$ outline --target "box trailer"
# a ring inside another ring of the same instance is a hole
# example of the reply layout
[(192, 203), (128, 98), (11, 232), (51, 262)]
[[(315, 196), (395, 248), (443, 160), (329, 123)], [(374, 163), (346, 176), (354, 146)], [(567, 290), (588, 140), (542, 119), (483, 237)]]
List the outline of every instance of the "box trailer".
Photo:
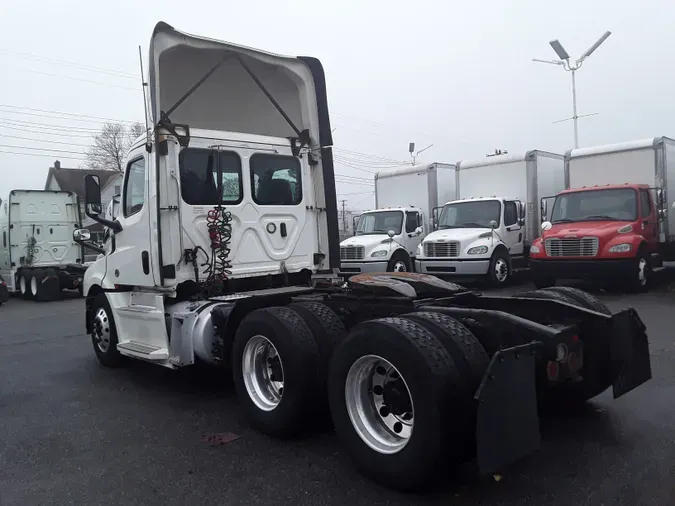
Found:
[(554, 194), (565, 188), (564, 155), (538, 150), (532, 150), (524, 153), (493, 156), (474, 161), (462, 161), (457, 164), (457, 200), (447, 203), (442, 209), (438, 222), (438, 230), (428, 235), (419, 246), (416, 256), (416, 269), (420, 272), (443, 277), (462, 276), (487, 276), (494, 285), (502, 285), (510, 281), (512, 269), (526, 267), (530, 245), (538, 234), (540, 222), (539, 201), (541, 197)]
[(540, 286), (551, 286), (560, 278), (591, 278), (612, 282), (620, 280), (636, 289), (646, 289), (653, 274), (663, 268), (663, 261), (675, 261), (675, 218), (668, 213), (668, 202), (675, 200), (675, 140), (664, 136), (622, 143), (572, 150), (565, 154), (565, 169), (568, 189), (552, 199), (546, 199), (541, 206), (546, 213), (546, 221), (542, 226), (542, 240), (535, 245), (532, 260), (536, 283)]
[(434, 211), (438, 206), (456, 198), (456, 168), (454, 164), (433, 163), (390, 169), (378, 172), (375, 176), (375, 199), (376, 209), (361, 213), (354, 236), (346, 239), (340, 243), (341, 275), (348, 276), (365, 272), (403, 272), (412, 271), (418, 245), (433, 228)]
[(4, 278), (10, 292), (20, 292), (24, 298), (44, 301), (57, 299), (62, 289), (81, 289), (83, 277), (86, 268), (83, 264), (84, 255), (83, 248), (73, 240), (72, 234), (81, 224), (77, 197), (73, 192), (33, 190), (12, 190), (8, 198), (1, 203), (0, 216), (0, 230), (2, 234), (2, 241), (0, 245), (0, 274)]

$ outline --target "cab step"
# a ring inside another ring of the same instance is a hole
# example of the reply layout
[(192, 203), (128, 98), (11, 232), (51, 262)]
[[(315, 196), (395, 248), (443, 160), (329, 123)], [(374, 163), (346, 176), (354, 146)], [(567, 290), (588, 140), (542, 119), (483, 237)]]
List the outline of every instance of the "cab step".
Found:
[(147, 360), (165, 360), (169, 358), (169, 353), (168, 349), (153, 346), (133, 341), (125, 341), (117, 344), (117, 350), (123, 355), (140, 358)]

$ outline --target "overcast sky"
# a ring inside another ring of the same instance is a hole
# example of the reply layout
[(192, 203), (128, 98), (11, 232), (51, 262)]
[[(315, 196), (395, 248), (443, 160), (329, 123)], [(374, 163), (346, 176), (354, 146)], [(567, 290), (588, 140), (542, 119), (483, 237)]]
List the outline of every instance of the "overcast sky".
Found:
[[(528, 1), (347, 1), (186, 1), (161, 0), (99, 2), (67, 0), (61, 2), (4, 0), (0, 6), (0, 196), (15, 188), (43, 188), (48, 167), (58, 158), (65, 167), (80, 165), (92, 132), (99, 126), (93, 117), (140, 121), (143, 116), (137, 49), (141, 44), (145, 60), (150, 33), (160, 19), (180, 30), (284, 54), (316, 56), (324, 63), (336, 147), (361, 154), (341, 152), (350, 166), (338, 163), (335, 171), (346, 176), (372, 178), (368, 172), (391, 163), (382, 159), (409, 162), (408, 143), (414, 141), (419, 149), (434, 143), (418, 160), (449, 162), (479, 158), (497, 148), (514, 152), (541, 148), (561, 153), (573, 146), (572, 122), (552, 123), (571, 116), (571, 76), (559, 67), (533, 63), (531, 58), (556, 58), (547, 42), (558, 37), (574, 59), (607, 30), (614, 32), (577, 74), (579, 114), (600, 113), (579, 121), (581, 147), (663, 135), (675, 136), (675, 72), (670, 51), (675, 47), (675, 2), (665, 0), (636, 2), (603, 0), (554, 2)], [(339, 183), (337, 196), (359, 210), (373, 206), (372, 185)], [(16, 108), (28, 108), (66, 113), (70, 116)]]

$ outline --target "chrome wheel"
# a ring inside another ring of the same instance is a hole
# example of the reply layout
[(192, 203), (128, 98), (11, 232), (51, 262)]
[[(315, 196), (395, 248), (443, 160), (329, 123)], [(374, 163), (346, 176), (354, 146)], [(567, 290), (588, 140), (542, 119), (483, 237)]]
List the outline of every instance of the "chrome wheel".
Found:
[(405, 263), (405, 262), (399, 260), (394, 264), (393, 268), (393, 272), (407, 272), (407, 267)]
[(412, 398), (407, 384), (397, 369), (387, 360), (375, 355), (367, 355), (356, 360), (347, 374), (345, 385), (345, 403), (352, 425), (363, 441), (373, 450), (382, 454), (393, 454), (402, 450), (407, 444), (412, 434), (414, 421), (414, 410)]
[(499, 282), (502, 283), (507, 279), (508, 275), (508, 265), (506, 261), (502, 258), (498, 258), (495, 263), (494, 270), (495, 279)]
[(261, 335), (255, 335), (245, 345), (242, 356), (242, 373), (244, 382), (248, 395), (256, 406), (263, 411), (272, 411), (280, 404), (283, 395), (284, 377), (283, 364), (276, 348), (267, 338)]
[(106, 311), (104, 308), (99, 308), (94, 317), (93, 324), (92, 336), (98, 349), (103, 353), (107, 352), (110, 346), (111, 339), (110, 326), (110, 321)]
[(19, 282), (20, 287), (20, 291), (21, 295), (25, 295), (27, 290), (27, 285), (26, 281), (25, 276), (21, 276)]
[(36, 295), (38, 291), (38, 284), (37, 279), (34, 275), (33, 277), (32, 275), (30, 284), (31, 288), (31, 291), (33, 295)]
[(646, 286), (648, 279), (648, 269), (649, 269), (647, 261), (644, 257), (640, 257), (638, 264), (638, 281), (641, 287)]

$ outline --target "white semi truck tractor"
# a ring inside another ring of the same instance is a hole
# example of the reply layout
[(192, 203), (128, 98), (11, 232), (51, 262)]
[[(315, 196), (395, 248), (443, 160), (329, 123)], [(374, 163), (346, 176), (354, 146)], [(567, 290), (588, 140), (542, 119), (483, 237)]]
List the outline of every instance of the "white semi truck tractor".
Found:
[[(382, 273), (354, 275), (346, 284), (337, 276), (340, 260), (331, 131), (323, 68), (316, 58), (282, 56), (180, 32), (160, 22), (151, 36), (149, 74), (149, 133), (133, 144), (127, 156), (119, 212), (115, 219), (104, 218), (97, 176), (86, 175), (86, 213), (110, 229), (110, 246), (85, 272), (85, 326), (100, 364), (113, 368), (132, 358), (172, 369), (201, 365), (219, 367), (233, 378), (244, 409), (255, 428), (273, 436), (301, 436), (322, 417), (330, 416), (344, 450), (364, 474), (390, 487), (409, 490), (422, 488), (440, 477), (444, 469), (475, 457), (483, 473), (491, 473), (539, 447), (538, 402), (581, 402), (613, 386), (617, 397), (650, 379), (648, 339), (637, 313), (631, 309), (612, 314), (590, 295), (577, 291), (535, 291), (515, 297), (485, 297), (432, 276), (408, 273)], [(535, 374), (536, 369), (549, 371), (548, 377)]]

